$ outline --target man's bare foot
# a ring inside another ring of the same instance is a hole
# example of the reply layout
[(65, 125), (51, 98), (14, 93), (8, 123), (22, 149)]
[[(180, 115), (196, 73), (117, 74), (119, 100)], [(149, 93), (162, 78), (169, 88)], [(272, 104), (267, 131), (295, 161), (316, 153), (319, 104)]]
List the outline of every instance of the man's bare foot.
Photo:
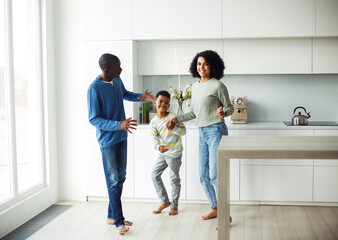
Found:
[[(110, 225), (114, 225), (114, 219), (109, 219), (108, 217), (107, 222), (107, 224)], [(125, 226), (132, 226), (133, 223), (130, 221), (125, 220), (124, 223)]]
[(124, 225), (119, 225), (121, 226), (117, 227), (118, 234), (122, 235), (127, 232), (129, 231), (129, 227), (127, 227)]
[(171, 216), (176, 215), (178, 214), (178, 209), (176, 208), (171, 208), (169, 212), (169, 215), (173, 215)]
[(162, 212), (162, 210), (170, 206), (170, 203), (166, 204), (161, 204), (158, 209), (153, 211), (154, 214), (158, 214)]
[(211, 211), (206, 215), (202, 216), (202, 220), (206, 220), (214, 218), (218, 217), (217, 216), (217, 208), (213, 209), (211, 209)]

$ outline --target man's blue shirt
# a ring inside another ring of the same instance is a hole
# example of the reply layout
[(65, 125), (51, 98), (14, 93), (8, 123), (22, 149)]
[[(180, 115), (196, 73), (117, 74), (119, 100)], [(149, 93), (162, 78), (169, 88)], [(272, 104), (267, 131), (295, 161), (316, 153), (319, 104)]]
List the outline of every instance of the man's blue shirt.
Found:
[(104, 82), (97, 77), (88, 88), (87, 95), (88, 117), (91, 124), (96, 127), (96, 135), (101, 149), (102, 148), (108, 147), (127, 139), (127, 130), (120, 130), (120, 123), (126, 118), (125, 115), (123, 100), (136, 101), (143, 101), (136, 99), (143, 94), (130, 92), (126, 90), (120, 77), (113, 79), (113, 84)]

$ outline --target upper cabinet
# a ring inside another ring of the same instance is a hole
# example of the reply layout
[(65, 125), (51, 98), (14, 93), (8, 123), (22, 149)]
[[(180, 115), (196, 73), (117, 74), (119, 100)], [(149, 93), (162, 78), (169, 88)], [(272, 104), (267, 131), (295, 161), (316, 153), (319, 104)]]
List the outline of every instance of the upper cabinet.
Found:
[(338, 1), (336, 0), (317, 0), (316, 3), (316, 36), (338, 36)]
[(313, 39), (313, 73), (317, 74), (326, 73), (332, 74), (334, 73), (338, 73), (338, 38), (319, 38), (317, 39)]
[(192, 41), (142, 41), (138, 42), (138, 75), (186, 75), (190, 74), (189, 72), (190, 64), (195, 55), (199, 52), (207, 50), (213, 50), (217, 52), (223, 58), (223, 51), (222, 40), (196, 40)]
[(248, 40), (246, 39), (238, 40), (224, 40), (224, 61), (226, 66), (225, 73), (228, 74), (311, 74), (312, 60), (311, 56), (312, 52), (311, 39), (254, 39)]
[(111, 40), (132, 39), (132, 0), (102, 0), (98, 1), (94, 0), (83, 0), (82, 3), (82, 40)]
[(222, 21), (221, 12), (222, 0), (214, 0), (210, 2), (203, 0), (186, 0), (182, 1), (178, 0), (133, 0), (133, 39), (137, 40), (154, 39), (189, 39), (194, 38), (203, 39), (222, 38), (222, 32), (221, 23)]
[[(250, 0), (243, 0), (239, 1), (233, 0), (223, 0), (223, 38), (230, 38), (265, 37), (304, 37), (315, 36), (315, 0), (258, 0), (254, 1)], [(338, 2), (333, 0), (330, 2)], [(329, 2), (327, 0), (323, 2)]]

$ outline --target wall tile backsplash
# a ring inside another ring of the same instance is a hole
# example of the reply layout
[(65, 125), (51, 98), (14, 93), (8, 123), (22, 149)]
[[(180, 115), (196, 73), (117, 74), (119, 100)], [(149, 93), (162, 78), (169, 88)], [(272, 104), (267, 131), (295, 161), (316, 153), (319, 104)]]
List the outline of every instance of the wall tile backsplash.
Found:
[[(338, 121), (338, 75), (332, 75), (225, 75), (221, 81), (227, 86), (230, 96), (239, 97), (247, 97), (249, 102), (248, 105), (248, 121), (286, 121), (291, 119), (293, 115), (293, 110), (298, 106), (303, 106), (311, 115), (310, 121)], [(154, 96), (158, 91), (163, 89), (168, 90), (170, 86), (178, 89), (178, 76), (143, 76), (143, 88), (154, 91)], [(181, 89), (184, 89), (186, 85), (199, 80), (186, 75), (180, 77)], [(177, 111), (177, 101), (171, 101), (171, 106), (170, 111), (176, 113)], [(184, 102), (184, 112), (190, 111)]]

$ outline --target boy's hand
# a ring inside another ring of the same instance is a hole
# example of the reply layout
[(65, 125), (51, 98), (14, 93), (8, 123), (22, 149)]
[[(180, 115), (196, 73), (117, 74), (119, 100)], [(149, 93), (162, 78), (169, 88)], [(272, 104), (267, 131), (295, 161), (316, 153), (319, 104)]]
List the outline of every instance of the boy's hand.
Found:
[(178, 121), (176, 117), (173, 118), (167, 122), (166, 126), (168, 130), (172, 130), (174, 128)]
[(136, 130), (136, 128), (132, 126), (136, 126), (138, 125), (134, 123), (138, 121), (134, 120), (132, 120), (131, 116), (130, 118), (128, 118), (124, 120), (120, 123), (120, 128), (121, 130), (125, 130), (131, 133), (133, 133), (129, 130), (132, 129)]
[(148, 92), (148, 89), (146, 89), (145, 93), (136, 99), (146, 100), (144, 99), (151, 99), (155, 100), (155, 96), (151, 95), (152, 91)]
[(219, 107), (216, 113), (217, 116), (223, 119), (225, 118), (225, 112), (223, 111), (223, 107)]
[(159, 146), (159, 150), (162, 154), (163, 153), (169, 150), (165, 145), (161, 145)]

